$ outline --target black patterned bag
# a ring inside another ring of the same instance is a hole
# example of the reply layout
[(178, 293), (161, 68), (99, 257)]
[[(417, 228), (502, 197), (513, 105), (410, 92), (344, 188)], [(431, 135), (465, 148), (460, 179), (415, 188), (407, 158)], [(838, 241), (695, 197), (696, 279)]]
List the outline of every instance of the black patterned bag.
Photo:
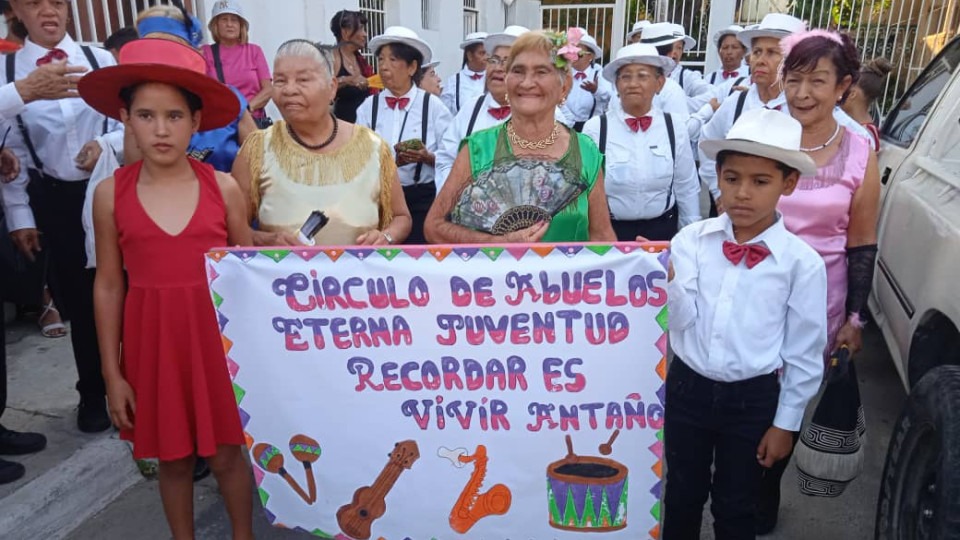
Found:
[(801, 493), (812, 496), (825, 497), (836, 497), (843, 493), (846, 486), (859, 475), (863, 468), (865, 433), (864, 416), (854, 364), (850, 359), (849, 351), (845, 346), (832, 354), (827, 370), (825, 386), (812, 418), (802, 430), (799, 442), (795, 450), (799, 486)]

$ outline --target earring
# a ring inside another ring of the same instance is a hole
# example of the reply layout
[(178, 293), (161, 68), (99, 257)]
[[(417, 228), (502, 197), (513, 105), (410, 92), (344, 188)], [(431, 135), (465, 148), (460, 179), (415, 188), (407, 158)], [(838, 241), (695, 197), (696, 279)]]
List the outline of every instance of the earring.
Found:
[(560, 101), (559, 106), (562, 107), (564, 106), (567, 100), (567, 96), (563, 96)]
[(505, 101), (507, 106), (511, 106), (510, 105), (509, 93), (505, 94)]

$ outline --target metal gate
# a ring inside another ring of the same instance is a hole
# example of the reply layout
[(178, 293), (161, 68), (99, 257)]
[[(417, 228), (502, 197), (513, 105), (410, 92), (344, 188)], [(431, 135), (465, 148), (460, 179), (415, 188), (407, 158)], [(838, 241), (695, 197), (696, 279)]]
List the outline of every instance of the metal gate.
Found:
[[(170, 4), (170, 0), (74, 0), (69, 2), (72, 25), (70, 29), (74, 39), (83, 43), (99, 45), (113, 33), (121, 28), (134, 26), (138, 13), (149, 7)], [(204, 20), (206, 14), (202, 3), (195, 0), (184, 0), (184, 5), (189, 12)]]
[(562, 31), (570, 27), (581, 27), (594, 37), (604, 52), (602, 62), (606, 63), (611, 57), (611, 53), (619, 48), (622, 34), (616, 39), (614, 35), (614, 22), (616, 9), (619, 5), (608, 0), (596, 1), (587, 1), (571, 4), (549, 4), (545, 1), (541, 6), (541, 20), (542, 28)]

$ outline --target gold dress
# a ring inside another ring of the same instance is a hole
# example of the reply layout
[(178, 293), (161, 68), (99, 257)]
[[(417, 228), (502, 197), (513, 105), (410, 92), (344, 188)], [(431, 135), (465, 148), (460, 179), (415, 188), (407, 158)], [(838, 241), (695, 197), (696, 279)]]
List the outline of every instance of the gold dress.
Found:
[(396, 175), (396, 166), (389, 148), (381, 138), (366, 127), (354, 125), (350, 141), (335, 151), (321, 154), (309, 151), (292, 139), (283, 120), (266, 129), (250, 134), (240, 152), (247, 155), (251, 171), (251, 197), (260, 230), (273, 232), (284, 231), (295, 234), (313, 210), (321, 210), (328, 216), (329, 222), (315, 237), (316, 245), (352, 245), (363, 232), (386, 227), (392, 220), (391, 187)]

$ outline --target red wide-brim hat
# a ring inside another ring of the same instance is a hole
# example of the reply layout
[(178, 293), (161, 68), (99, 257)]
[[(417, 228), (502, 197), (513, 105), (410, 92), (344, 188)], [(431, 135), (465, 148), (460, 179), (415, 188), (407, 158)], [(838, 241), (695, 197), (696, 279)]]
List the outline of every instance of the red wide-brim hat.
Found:
[(85, 75), (78, 83), (78, 90), (81, 97), (87, 104), (99, 112), (111, 118), (120, 119), (120, 110), (125, 107), (120, 95), (122, 89), (144, 83), (162, 83), (182, 88), (198, 96), (203, 103), (199, 131), (206, 131), (223, 127), (235, 121), (240, 113), (240, 102), (232, 90), (207, 74), (205, 61), (201, 54), (192, 48), (170, 40), (148, 38), (130, 42), (121, 49), (118, 65), (95, 70)]

